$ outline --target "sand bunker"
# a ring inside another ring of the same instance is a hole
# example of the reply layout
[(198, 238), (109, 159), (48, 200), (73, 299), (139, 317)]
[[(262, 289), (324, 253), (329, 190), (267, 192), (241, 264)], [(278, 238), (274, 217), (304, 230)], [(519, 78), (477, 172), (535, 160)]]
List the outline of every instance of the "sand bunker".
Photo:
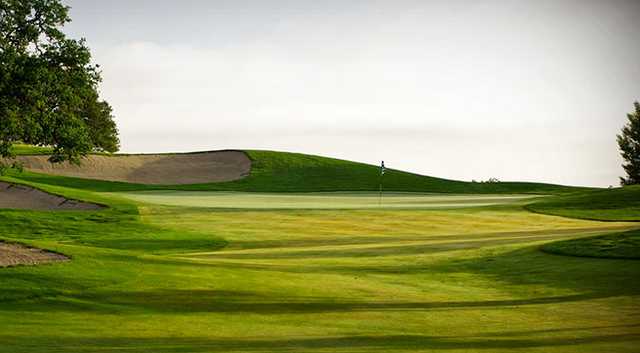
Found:
[(240, 151), (216, 151), (211, 152), (165, 155), (117, 155), (113, 156), (91, 155), (84, 158), (80, 167), (68, 163), (52, 164), (48, 161), (48, 156), (18, 156), (17, 160), (23, 164), (24, 168), (30, 171), (49, 174), (82, 178), (145, 184), (162, 184), (166, 185), (191, 184), (230, 181), (240, 179), (248, 175), (251, 168), (251, 161), (245, 153)]
[(67, 199), (63, 197), (47, 193), (43, 191), (22, 185), (12, 184), (4, 182), (0, 182), (0, 208), (26, 209), (35, 210), (96, 210), (104, 207), (96, 204)]
[(27, 247), (22, 245), (0, 242), (0, 267), (6, 267), (20, 265), (33, 265), (52, 262), (69, 260), (69, 258), (63, 255), (56, 253), (45, 251), (41, 249)]

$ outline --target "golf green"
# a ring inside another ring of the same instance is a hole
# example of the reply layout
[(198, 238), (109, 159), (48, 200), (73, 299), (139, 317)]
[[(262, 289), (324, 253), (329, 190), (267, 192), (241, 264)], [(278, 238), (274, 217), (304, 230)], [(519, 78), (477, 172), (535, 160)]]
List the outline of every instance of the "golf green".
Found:
[(530, 199), (537, 195), (452, 195), (408, 193), (338, 192), (312, 193), (267, 193), (172, 191), (141, 191), (113, 193), (137, 201), (155, 204), (177, 206), (220, 208), (255, 209), (360, 209), (383, 208), (412, 209), (430, 209), (472, 207), (507, 204)]

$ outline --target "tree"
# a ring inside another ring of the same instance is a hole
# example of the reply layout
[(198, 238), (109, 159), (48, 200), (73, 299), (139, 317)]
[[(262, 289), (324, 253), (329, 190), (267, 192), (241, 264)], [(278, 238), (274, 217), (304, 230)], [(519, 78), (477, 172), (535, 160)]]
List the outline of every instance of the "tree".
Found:
[(620, 135), (617, 135), (617, 140), (621, 153), (621, 155), (625, 161), (623, 167), (627, 175), (626, 178), (620, 178), (621, 184), (626, 185), (640, 184), (640, 102), (634, 102), (635, 112), (628, 114), (628, 123), (624, 126)]
[(101, 80), (99, 66), (91, 64), (91, 55), (84, 39), (76, 40), (67, 38), (61, 29), (69, 21), (68, 8), (58, 0), (0, 0), (0, 157), (11, 157), (11, 145), (17, 142), (54, 147), (50, 162), (70, 161), (78, 164), (81, 157), (92, 151), (116, 152), (119, 146), (118, 133), (111, 113), (112, 109), (107, 102), (100, 100), (97, 87)]

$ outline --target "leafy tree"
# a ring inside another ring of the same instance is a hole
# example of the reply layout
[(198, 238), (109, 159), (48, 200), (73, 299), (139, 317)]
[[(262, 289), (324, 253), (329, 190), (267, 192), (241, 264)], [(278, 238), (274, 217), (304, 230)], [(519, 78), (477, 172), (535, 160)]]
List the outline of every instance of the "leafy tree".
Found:
[(53, 147), (51, 162), (70, 161), (78, 164), (81, 157), (92, 151), (116, 152), (119, 146), (118, 133), (108, 103), (99, 99), (98, 86), (101, 79), (98, 65), (91, 64), (91, 54), (84, 40), (67, 39), (61, 28), (69, 21), (68, 8), (58, 0), (0, 0), (0, 157), (11, 157), (11, 145), (16, 142)]
[(117, 151), (119, 147), (118, 131), (112, 115), (112, 108), (107, 102), (99, 100), (97, 93), (92, 95), (91, 99), (87, 100), (83, 110), (86, 123), (89, 129), (89, 136), (93, 144), (93, 149), (98, 151), (113, 152)]
[(622, 156), (625, 161), (623, 167), (627, 175), (627, 178), (620, 178), (621, 184), (624, 185), (640, 184), (640, 102), (634, 102), (635, 112), (631, 113), (627, 115), (629, 121), (623, 128), (621, 134), (617, 136), (617, 140)]

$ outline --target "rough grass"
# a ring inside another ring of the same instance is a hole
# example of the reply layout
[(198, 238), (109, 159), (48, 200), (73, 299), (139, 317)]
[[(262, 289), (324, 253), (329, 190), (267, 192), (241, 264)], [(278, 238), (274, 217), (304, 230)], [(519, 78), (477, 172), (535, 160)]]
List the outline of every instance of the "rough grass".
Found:
[(0, 210), (0, 233), (3, 238), (67, 254), (74, 260), (56, 265), (4, 269), (0, 271), (0, 352), (285, 352), (565, 352), (635, 352), (640, 342), (640, 281), (640, 261), (583, 258), (551, 255), (538, 251), (540, 245), (553, 240), (617, 232), (631, 227), (628, 223), (586, 221), (529, 213), (515, 206), (445, 210), (220, 210), (146, 205), (139, 209), (126, 199), (48, 185), (46, 189), (72, 197), (111, 205), (106, 211), (66, 213)]
[[(527, 208), (536, 212), (575, 218), (608, 221), (640, 221), (640, 185), (613, 189), (583, 192), (579, 194), (549, 197), (526, 206)], [(640, 232), (636, 230), (631, 232), (594, 237), (575, 239), (548, 244), (543, 247), (545, 251), (557, 254), (579, 256), (607, 258), (640, 258)]]
[[(234, 189), (242, 191), (273, 191), (296, 192), (325, 191), (377, 191), (380, 185), (379, 167), (367, 164), (304, 154), (267, 151), (246, 151), (254, 162), (252, 173), (249, 177), (235, 182)], [(388, 168), (383, 178), (384, 189), (388, 191), (464, 193), (541, 193), (567, 191), (567, 187), (549, 184), (508, 182), (498, 183), (475, 183), (451, 180), (409, 173)]]
[(569, 195), (563, 195), (546, 198), (527, 206), (527, 208), (535, 212), (576, 218), (609, 221), (640, 221), (640, 185), (620, 188), (584, 191)]
[(592, 237), (554, 242), (543, 246), (543, 250), (552, 253), (566, 255), (603, 258), (640, 259), (640, 230), (631, 231), (615, 234), (610, 234)]
[[(252, 170), (248, 177), (231, 182), (184, 185), (149, 185), (91, 180), (66, 177), (60, 177), (27, 172), (20, 174), (13, 172), (12, 176), (36, 183), (63, 186), (71, 188), (105, 192), (155, 190), (216, 191), (285, 192), (352, 191), (378, 191), (380, 181), (379, 168), (372, 165), (324, 157), (293, 153), (254, 150), (246, 152), (252, 160)], [(550, 184), (521, 182), (476, 183), (443, 179), (389, 169), (383, 178), (384, 191), (413, 192), (507, 194), (521, 193), (548, 194), (565, 193), (584, 189)]]

